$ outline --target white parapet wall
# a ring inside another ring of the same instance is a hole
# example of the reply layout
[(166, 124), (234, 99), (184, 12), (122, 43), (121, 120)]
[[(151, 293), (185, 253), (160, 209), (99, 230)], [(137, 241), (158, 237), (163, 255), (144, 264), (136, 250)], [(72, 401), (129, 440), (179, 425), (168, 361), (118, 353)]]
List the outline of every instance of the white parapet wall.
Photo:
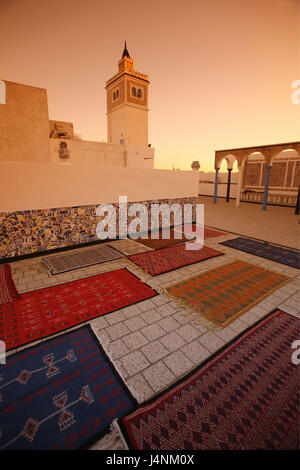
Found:
[[(214, 184), (212, 183), (199, 183), (198, 190), (198, 194), (201, 195), (214, 196)], [(227, 193), (227, 184), (222, 183), (218, 183), (218, 197), (226, 197)], [(238, 184), (232, 183), (230, 187), (230, 198), (235, 198), (237, 193), (237, 185)]]
[[(102, 165), (135, 168), (154, 169), (154, 148), (148, 147), (119, 144), (110, 144), (103, 142), (98, 142), (66, 139), (50, 138), (51, 160), (54, 163), (59, 163), (64, 164), (65, 162), (76, 165)], [(66, 153), (69, 157), (65, 159), (60, 158), (60, 144), (62, 141), (66, 146)]]
[(136, 201), (193, 197), (198, 196), (198, 174), (192, 171), (161, 170), (118, 167), (99, 165), (84, 165), (64, 163), (9, 162), (0, 162), (0, 212), (7, 212), (60, 207), (69, 207), (103, 203), (108, 202), (113, 203), (118, 201), (120, 195), (126, 195), (129, 201)]

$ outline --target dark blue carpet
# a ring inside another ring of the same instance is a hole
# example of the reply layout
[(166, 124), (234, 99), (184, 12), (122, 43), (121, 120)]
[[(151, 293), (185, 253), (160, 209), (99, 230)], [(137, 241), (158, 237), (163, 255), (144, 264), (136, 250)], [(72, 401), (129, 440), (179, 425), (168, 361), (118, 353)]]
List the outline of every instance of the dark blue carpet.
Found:
[(300, 269), (300, 253), (286, 248), (273, 245), (268, 243), (249, 239), (241, 237), (222, 242), (219, 244), (226, 246), (258, 256), (295, 268)]
[(85, 446), (106, 432), (113, 419), (124, 415), (132, 409), (135, 402), (107, 358), (90, 328), (85, 326), (8, 357), (6, 364), (0, 364), (0, 449), (20, 449), (24, 450), (53, 449), (73, 449)]

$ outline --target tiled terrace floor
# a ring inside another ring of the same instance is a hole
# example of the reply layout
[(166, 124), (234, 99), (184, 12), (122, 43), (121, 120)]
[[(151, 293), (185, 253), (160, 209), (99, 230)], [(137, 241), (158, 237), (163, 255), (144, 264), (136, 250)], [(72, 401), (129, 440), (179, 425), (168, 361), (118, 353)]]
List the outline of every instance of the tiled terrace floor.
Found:
[[(205, 359), (254, 323), (277, 307), (293, 315), (300, 317), (300, 277), (299, 270), (221, 245), (220, 242), (237, 237), (231, 233), (219, 237), (206, 240), (205, 245), (223, 252), (224, 256), (214, 258), (153, 277), (125, 258), (50, 277), (45, 266), (41, 261), (42, 256), (11, 263), (12, 273), (17, 289), (21, 293), (124, 267), (126, 267), (143, 281), (158, 291), (161, 295), (95, 319), (89, 322), (109, 357), (139, 403), (151, 398), (191, 371)], [(195, 325), (181, 305), (161, 291), (166, 286), (235, 259), (241, 259), (284, 274), (291, 277), (291, 281), (273, 293), (224, 329), (211, 331), (201, 325)], [(262, 215), (268, 215), (270, 222), (265, 221), (266, 226), (262, 226), (261, 217), (262, 212), (259, 206), (251, 204), (244, 204), (238, 209), (224, 203), (214, 206), (209, 200), (205, 205), (205, 225), (229, 231), (231, 225), (233, 232), (290, 246), (297, 248), (295, 234), (298, 230), (298, 216), (289, 217), (293, 210), (281, 208), (270, 208)], [(132, 240), (123, 240), (109, 243), (127, 254), (131, 254), (148, 250), (146, 247)], [(102, 447), (101, 441), (92, 448)], [(290, 240), (288, 236), (288, 224), (290, 231)], [(247, 220), (249, 224), (249, 232), (247, 232)]]
[(202, 196), (197, 199), (198, 203), (205, 204), (205, 224), (209, 226), (229, 231), (234, 233), (251, 237), (294, 248), (299, 249), (299, 215), (294, 214), (295, 208), (292, 207), (268, 206), (264, 212), (261, 204), (249, 203), (245, 203), (241, 202), (240, 207), (235, 208), (235, 200), (231, 200), (227, 204), (224, 198), (218, 198), (217, 204), (213, 204), (213, 198)]

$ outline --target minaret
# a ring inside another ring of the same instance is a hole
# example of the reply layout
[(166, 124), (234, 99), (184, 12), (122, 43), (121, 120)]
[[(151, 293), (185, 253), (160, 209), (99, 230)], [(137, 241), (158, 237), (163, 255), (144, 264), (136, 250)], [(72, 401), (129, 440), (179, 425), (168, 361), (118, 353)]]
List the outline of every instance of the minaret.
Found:
[(144, 146), (148, 146), (148, 88), (149, 84), (148, 75), (134, 71), (134, 60), (131, 58), (125, 41), (123, 53), (121, 58), (118, 63), (118, 73), (111, 78), (106, 82), (107, 102), (107, 139), (108, 143)]

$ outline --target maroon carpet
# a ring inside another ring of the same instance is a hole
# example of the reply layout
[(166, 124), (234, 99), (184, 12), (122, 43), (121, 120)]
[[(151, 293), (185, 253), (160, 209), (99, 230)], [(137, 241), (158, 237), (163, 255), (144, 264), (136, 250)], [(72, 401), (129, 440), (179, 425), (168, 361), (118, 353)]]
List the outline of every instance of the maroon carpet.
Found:
[(139, 450), (202, 450), (207, 449), (222, 450), (244, 450), (265, 449), (292, 450), (299, 449), (299, 367), (292, 362), (292, 343), (300, 336), (300, 320), (292, 316), (277, 310), (241, 336), (192, 375), (151, 403), (138, 409), (120, 422), (131, 448)]
[(153, 276), (168, 272), (192, 264), (217, 256), (224, 254), (211, 248), (205, 246), (201, 249), (197, 250), (187, 250), (184, 242), (184, 244), (164, 248), (153, 251), (150, 251), (129, 256), (128, 259), (132, 261)]
[(12, 279), (10, 266), (7, 264), (3, 264), (5, 265), (0, 265), (0, 305), (12, 302), (19, 299), (19, 295), (16, 289), (13, 279)]
[[(193, 234), (195, 238), (198, 234), (199, 237), (201, 235), (200, 231), (200, 227), (195, 224), (187, 224), (189, 225), (173, 227), (175, 231), (178, 230), (184, 232), (185, 230), (185, 234)], [(226, 235), (228, 235), (229, 234), (218, 230), (210, 229), (212, 228), (203, 227), (204, 231), (203, 236), (204, 234), (204, 239), (206, 239), (218, 237)]]

